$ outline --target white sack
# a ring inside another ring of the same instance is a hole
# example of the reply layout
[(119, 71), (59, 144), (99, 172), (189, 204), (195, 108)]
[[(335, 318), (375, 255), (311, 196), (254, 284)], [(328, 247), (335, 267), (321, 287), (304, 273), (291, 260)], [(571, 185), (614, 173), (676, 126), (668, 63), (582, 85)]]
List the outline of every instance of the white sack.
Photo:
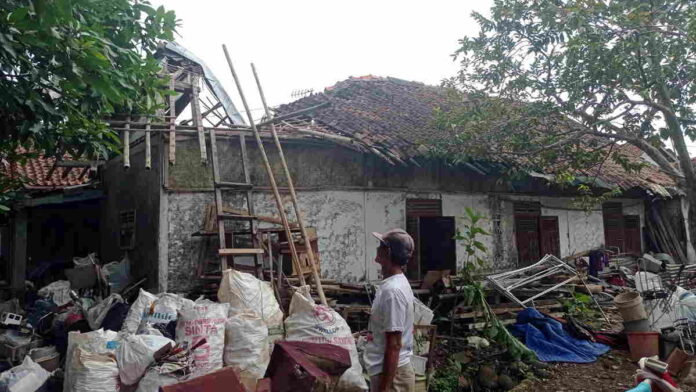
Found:
[(91, 329), (95, 330), (101, 327), (103, 321), (108, 312), (114, 304), (125, 302), (119, 294), (112, 294), (97, 304), (91, 307), (87, 312), (87, 320)]
[(224, 365), (233, 367), (237, 372), (242, 382), (248, 390), (254, 391), (258, 380), (263, 378), (270, 360), (270, 353), (268, 341), (268, 329), (262, 319), (251, 312), (232, 315), (227, 321), (225, 327), (225, 334)]
[(174, 376), (169, 373), (160, 373), (161, 369), (159, 367), (155, 367), (147, 370), (145, 374), (138, 384), (136, 392), (159, 392), (159, 388), (162, 386), (171, 385), (180, 382), (178, 378)]
[(71, 392), (116, 392), (120, 390), (119, 376), (119, 372), (116, 360), (113, 354), (103, 354), (90, 352), (79, 346), (75, 351), (73, 358), (74, 384), (73, 389), (70, 389)]
[(199, 300), (183, 307), (179, 312), (176, 330), (176, 342), (185, 347), (191, 347), (204, 338), (208, 342), (193, 351), (192, 377), (204, 375), (222, 367), (223, 363), (223, 354), (225, 339), (225, 323), (228, 317), (229, 305), (214, 302), (204, 299)]
[(249, 311), (256, 313), (266, 324), (272, 333), (282, 329), (283, 323), (283, 314), (276, 299), (273, 291), (269, 283), (258, 279), (252, 275), (247, 273), (237, 271), (232, 269), (224, 270), (218, 293), (219, 302), (230, 303), (231, 314), (241, 313)]
[(121, 342), (120, 346), (116, 352), (116, 356), (121, 382), (125, 385), (132, 385), (138, 382), (145, 372), (150, 364), (154, 362), (154, 354), (163, 347), (168, 344), (175, 344), (172, 340), (161, 336), (143, 335), (127, 335)]
[(78, 370), (79, 365), (76, 356), (76, 352), (78, 348), (82, 348), (86, 351), (96, 354), (113, 354), (118, 347), (118, 334), (113, 331), (105, 331), (99, 328), (99, 330), (86, 333), (74, 332), (70, 332), (68, 336), (68, 342), (65, 362), (64, 391), (74, 391), (75, 379), (75, 375)]
[(287, 341), (298, 341), (314, 343), (327, 343), (342, 347), (349, 351), (352, 365), (340, 378), (336, 391), (343, 391), (347, 392), (368, 390), (360, 363), (355, 342), (349, 327), (343, 318), (336, 312), (330, 308), (315, 304), (309, 293), (309, 286), (304, 286), (292, 296), (289, 316), (285, 321)]
[(0, 392), (35, 392), (44, 385), (49, 378), (51, 374), (35, 362), (27, 355), (21, 364), (6, 371), (0, 374)]
[(62, 306), (72, 301), (70, 297), (70, 281), (60, 280), (62, 281), (56, 281), (40, 289), (37, 294), (43, 298), (51, 298), (57, 306)]
[(157, 295), (152, 294), (140, 288), (139, 296), (132, 305), (124, 321), (123, 326), (121, 331), (132, 334), (137, 332), (141, 323), (160, 324), (166, 324), (173, 320), (177, 320), (177, 312), (185, 304), (189, 304), (193, 302), (173, 293), (164, 293)]

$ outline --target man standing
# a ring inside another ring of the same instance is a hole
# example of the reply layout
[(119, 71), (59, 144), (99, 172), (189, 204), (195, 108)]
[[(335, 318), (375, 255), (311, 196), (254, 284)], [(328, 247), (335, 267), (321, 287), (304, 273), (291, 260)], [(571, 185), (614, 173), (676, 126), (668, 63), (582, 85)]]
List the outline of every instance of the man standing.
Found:
[(403, 272), (404, 267), (412, 255), (414, 243), (410, 235), (400, 229), (392, 229), (382, 234), (372, 233), (379, 241), (375, 262), (381, 265), (383, 281), (379, 285), (371, 310), (369, 329), (372, 334), (372, 338), (365, 347), (364, 358), (368, 373), (371, 379), (371, 392), (412, 392), (415, 388), (415, 375), (411, 362), (413, 350), (414, 297), (409, 283)]

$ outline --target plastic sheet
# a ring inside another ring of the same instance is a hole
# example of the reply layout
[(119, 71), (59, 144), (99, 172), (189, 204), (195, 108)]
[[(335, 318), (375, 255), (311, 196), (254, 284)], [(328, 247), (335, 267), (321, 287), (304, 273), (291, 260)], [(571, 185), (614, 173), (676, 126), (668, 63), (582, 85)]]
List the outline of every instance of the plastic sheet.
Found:
[(595, 362), (599, 356), (609, 351), (610, 347), (602, 344), (574, 338), (564, 330), (561, 324), (557, 321), (545, 316), (535, 309), (531, 308), (526, 308), (517, 315), (517, 323), (509, 327), (513, 335), (521, 340), (527, 347), (533, 351), (542, 362), (562, 362), (585, 363)]
[(37, 292), (40, 297), (52, 299), (54, 303), (58, 306), (62, 306), (71, 302), (72, 300), (70, 297), (70, 282), (61, 280), (62, 281), (56, 281), (42, 288)]
[(332, 309), (320, 305), (316, 305), (309, 294), (309, 286), (304, 286), (292, 296), (289, 315), (285, 322), (287, 337), (287, 341), (295, 341), (315, 343), (326, 343), (345, 348), (350, 354), (352, 366), (341, 376), (336, 391), (360, 391), (367, 390), (367, 384), (362, 374), (363, 373), (354, 339), (350, 328), (342, 317)]
[(225, 334), (224, 365), (235, 368), (246, 388), (251, 391), (256, 390), (257, 381), (264, 377), (270, 358), (270, 354), (268, 342), (268, 330), (263, 320), (253, 313), (247, 312), (231, 316), (227, 321), (225, 327)]
[(99, 329), (104, 319), (108, 313), (111, 307), (115, 304), (125, 302), (119, 294), (112, 294), (97, 304), (91, 307), (87, 312), (87, 320), (89, 324), (90, 328), (94, 330)]

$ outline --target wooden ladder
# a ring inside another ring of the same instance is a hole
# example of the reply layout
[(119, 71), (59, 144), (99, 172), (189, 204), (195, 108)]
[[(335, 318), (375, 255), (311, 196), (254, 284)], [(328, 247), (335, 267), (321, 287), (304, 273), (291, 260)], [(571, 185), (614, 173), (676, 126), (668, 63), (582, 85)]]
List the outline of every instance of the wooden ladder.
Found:
[[(230, 267), (239, 270), (253, 271), (254, 275), (260, 279), (264, 278), (261, 260), (264, 251), (260, 246), (257, 233), (258, 221), (254, 213), (254, 207), (252, 190), (253, 186), (250, 181), (249, 164), (247, 153), (245, 135), (239, 135), (244, 182), (238, 182), (222, 181), (219, 162), (216, 133), (213, 129), (209, 129), (211, 162), (213, 177), (215, 212), (219, 244), (218, 254), (220, 265), (219, 270), (224, 271)], [(198, 83), (194, 83), (191, 104), (193, 122), (204, 144), (205, 139), (202, 116), (199, 99), (199, 90)], [(223, 193), (240, 193), (245, 196), (247, 211), (243, 214), (227, 212), (223, 200)], [(211, 262), (202, 254), (202, 264), (198, 275), (204, 279), (219, 279), (220, 275), (211, 273)], [(238, 248), (234, 246), (236, 233), (250, 235), (252, 247), (248, 248)], [(225, 225), (227, 221), (242, 222), (248, 224), (248, 230), (237, 231), (235, 230), (227, 231)], [(253, 256), (254, 267), (235, 263), (235, 257)], [(227, 233), (231, 237), (228, 244)]]

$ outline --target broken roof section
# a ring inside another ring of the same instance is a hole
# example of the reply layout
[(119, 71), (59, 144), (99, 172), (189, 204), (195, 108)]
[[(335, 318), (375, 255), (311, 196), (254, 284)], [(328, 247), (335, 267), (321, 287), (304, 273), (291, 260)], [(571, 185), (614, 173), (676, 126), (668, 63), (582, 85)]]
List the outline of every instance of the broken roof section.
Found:
[[(220, 82), (213, 73), (211, 69), (201, 60), (191, 52), (175, 42), (166, 42), (158, 52), (157, 56), (161, 59), (165, 57), (169, 60), (172, 59), (178, 62), (185, 60), (198, 65), (201, 69), (207, 86), (210, 90), (220, 102), (227, 115), (234, 125), (245, 125), (246, 123)], [(191, 98), (182, 96), (178, 99), (189, 99)], [(186, 102), (182, 107), (186, 106), (189, 102)], [(177, 102), (177, 108), (181, 105)]]
[[(371, 76), (353, 77), (326, 88), (324, 92), (308, 96), (276, 108), (276, 115), (281, 115), (323, 103), (329, 104), (313, 113), (281, 124), (281, 131), (288, 132), (299, 129), (307, 133), (312, 132), (318, 139), (324, 134), (343, 138), (339, 139), (325, 138), (331, 140), (345, 140), (361, 151), (369, 151), (392, 163), (417, 164), (414, 158), (427, 154), (432, 141), (447, 136), (434, 125), (436, 109), (448, 110), (453, 104), (449, 91), (445, 88), (388, 77)], [(598, 187), (618, 187), (624, 190), (639, 188), (651, 194), (666, 197), (679, 192), (675, 180), (650, 163), (638, 173), (627, 171), (619, 164), (608, 158), (601, 166), (579, 174)], [(632, 162), (647, 162), (638, 148), (631, 145), (620, 145), (618, 150)], [(485, 174), (499, 173), (499, 163), (472, 162), (475, 168)]]
[[(22, 179), (24, 188), (28, 190), (46, 191), (68, 189), (86, 185), (94, 181), (89, 174), (89, 170), (79, 169), (58, 168), (54, 169), (56, 157), (47, 157), (42, 155), (28, 154), (21, 148), (18, 153), (28, 157), (22, 162), (10, 162), (4, 158), (1, 162), (1, 170), (8, 174), (11, 178)], [(63, 161), (72, 161), (72, 158), (67, 154), (63, 156)]]

